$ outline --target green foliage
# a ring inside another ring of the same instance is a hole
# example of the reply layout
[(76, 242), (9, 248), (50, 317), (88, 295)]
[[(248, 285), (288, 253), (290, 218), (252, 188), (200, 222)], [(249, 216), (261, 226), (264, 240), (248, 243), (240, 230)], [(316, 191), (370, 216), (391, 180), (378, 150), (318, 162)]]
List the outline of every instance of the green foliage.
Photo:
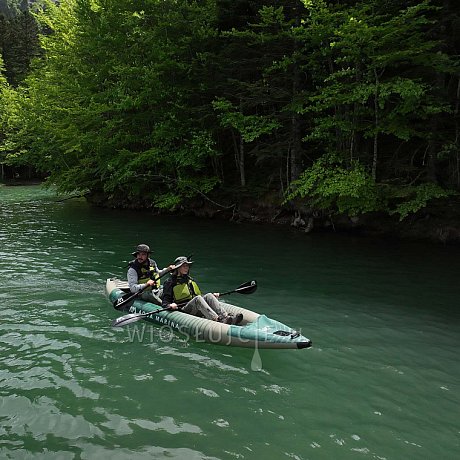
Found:
[(343, 213), (351, 216), (373, 211), (386, 211), (390, 215), (398, 214), (401, 221), (425, 207), (429, 201), (438, 198), (446, 198), (459, 193), (452, 190), (447, 190), (433, 183), (422, 183), (417, 185), (403, 186), (385, 186), (376, 184), (360, 163), (354, 160), (349, 166), (345, 166), (343, 161), (333, 155), (324, 155), (302, 174), (299, 180), (293, 182), (290, 189), (286, 195), (285, 202), (299, 198), (303, 199), (305, 203), (314, 208), (324, 210)]
[[(308, 114), (312, 119), (312, 130), (304, 137), (307, 142), (320, 143), (327, 152), (341, 151), (345, 157), (359, 158), (362, 163), (370, 167), (376, 161), (382, 135), (405, 141), (428, 142), (430, 136), (426, 129), (426, 123), (435, 123), (435, 118), (442, 114), (450, 114), (450, 108), (439, 95), (437, 83), (432, 77), (438, 72), (453, 73), (456, 66), (441, 50), (439, 43), (426, 34), (426, 28), (432, 26), (435, 10), (425, 1), (390, 14), (375, 1), (358, 2), (352, 7), (334, 9), (323, 2), (311, 0), (308, 4), (311, 14), (306, 24), (311, 23), (322, 33), (321, 42), (330, 46), (324, 47), (324, 61), (330, 67), (312, 76), (318, 82), (316, 91), (305, 98), (303, 107), (299, 107), (299, 113)], [(362, 154), (372, 150), (373, 155)]]
[(5, 69), (2, 56), (0, 53), (0, 89), (2, 90), (7, 87), (8, 84), (5, 76), (4, 75)]
[(363, 166), (358, 161), (353, 161), (347, 166), (339, 157), (332, 155), (325, 155), (317, 160), (311, 167), (304, 171), (299, 179), (292, 182), (291, 187), (286, 197), (286, 201), (299, 197), (305, 199), (310, 206), (320, 209), (355, 215), (365, 212), (379, 210), (381, 206), (378, 190), (374, 182)]
[(1, 53), (0, 56), (0, 163), (7, 163), (6, 157), (6, 153), (11, 142), (7, 137), (8, 134), (18, 121), (20, 117), (19, 103), (18, 105), (19, 96), (18, 92), (8, 84), (6, 77), (4, 75), (4, 68)]
[(2, 56), (0, 53), (0, 138), (1, 140), (5, 131), (5, 126), (7, 122), (6, 112), (9, 106), (7, 99), (8, 84), (4, 75), (4, 68)]
[(213, 108), (219, 112), (219, 119), (222, 126), (235, 129), (242, 137), (245, 142), (252, 142), (264, 134), (268, 134), (280, 127), (280, 124), (273, 118), (254, 115), (245, 115), (236, 109), (231, 102), (223, 98), (219, 98), (212, 102)]
[(154, 198), (153, 204), (158, 208), (163, 209), (174, 210), (183, 202), (184, 198), (192, 198), (197, 195), (202, 196), (206, 196), (207, 193), (212, 191), (218, 184), (218, 179), (214, 177), (212, 178), (199, 178), (201, 179), (193, 178), (179, 178), (175, 180), (170, 178), (168, 184), (169, 191), (158, 195)]
[[(281, 196), (287, 188), (286, 200), (301, 199), (318, 208), (354, 214), (380, 209), (405, 217), (445, 191), (438, 186), (419, 183), (438, 176), (448, 187), (458, 187), (459, 118), (457, 95), (459, 68), (455, 55), (460, 46), (455, 33), (458, 15), (448, 1), (436, 9), (427, 1), (368, 0), (337, 2), (318, 0), (255, 1), (233, 0), (142, 0), (68, 0), (60, 2), (45, 0), (35, 17), (44, 33), (40, 35), (41, 55), (22, 32), (32, 24), (30, 15), (19, 24), (0, 22), (1, 33), (8, 25), (11, 41), (1, 43), (9, 57), (0, 73), (0, 161), (31, 165), (47, 174), (60, 191), (95, 191), (119, 199), (170, 209), (179, 207), (196, 196), (212, 195), (217, 188), (239, 199), (234, 190)], [(382, 185), (389, 183), (404, 184), (398, 188)]]
[(425, 183), (417, 185), (397, 188), (393, 188), (389, 194), (392, 201), (397, 200), (401, 202), (388, 211), (390, 215), (399, 214), (399, 220), (402, 221), (411, 214), (415, 213), (426, 206), (429, 201), (438, 198), (445, 198), (453, 195), (457, 195), (459, 193), (452, 190), (446, 190), (433, 183)]
[[(196, 188), (200, 192), (200, 177), (209, 173), (209, 159), (216, 156), (213, 140), (208, 130), (201, 126), (201, 119), (191, 101), (197, 94), (186, 72), (193, 63), (193, 48), (199, 49), (201, 40), (207, 40), (206, 27), (210, 12), (186, 1), (174, 2), (145, 1), (142, 9), (128, 1), (69, 0), (59, 5), (48, 1), (45, 9), (37, 16), (43, 27), (53, 32), (41, 38), (47, 60), (39, 61), (27, 80), (27, 96), (22, 105), (23, 118), (10, 135), (9, 161), (27, 160), (42, 170), (51, 172), (50, 181), (55, 182), (61, 191), (88, 190), (101, 190), (117, 196), (121, 193), (131, 200), (148, 200), (168, 189), (166, 177), (176, 178), (187, 174), (193, 181), (196, 174)], [(200, 29), (195, 29), (195, 21), (200, 22)], [(155, 177), (155, 186), (149, 182)]]
[(12, 1), (6, 6), (6, 10), (2, 12), (0, 7), (0, 51), (3, 55), (4, 62), (6, 67), (5, 74), (10, 84), (17, 86), (24, 78), (28, 71), (31, 61), (41, 53), (38, 36), (39, 31), (37, 23), (33, 15), (34, 4), (24, 1)]
[(154, 204), (158, 209), (174, 210), (180, 203), (181, 199), (180, 195), (172, 192), (168, 193), (163, 193), (155, 199)]

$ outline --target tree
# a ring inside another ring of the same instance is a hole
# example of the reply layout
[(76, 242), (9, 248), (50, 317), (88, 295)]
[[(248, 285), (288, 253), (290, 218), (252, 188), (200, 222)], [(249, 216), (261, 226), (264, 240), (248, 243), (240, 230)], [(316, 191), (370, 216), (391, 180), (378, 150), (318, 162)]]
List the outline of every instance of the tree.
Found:
[(207, 41), (207, 22), (213, 19), (210, 9), (188, 2), (145, 0), (141, 5), (126, 1), (100, 0), (70, 0), (59, 5), (49, 2), (39, 16), (42, 26), (53, 32), (41, 38), (46, 57), (27, 78), (27, 99), (23, 101), (24, 121), (13, 137), (17, 147), (27, 145), (27, 152), (20, 155), (51, 173), (50, 180), (56, 183), (62, 191), (88, 191), (168, 206), (178, 203), (180, 196), (206, 192), (218, 181), (212, 174), (206, 175), (208, 160), (216, 155), (210, 136), (192, 100), (196, 101), (199, 96), (187, 72), (198, 62), (197, 52), (202, 41)]
[(10, 83), (16, 86), (25, 78), (32, 60), (40, 55), (40, 48), (38, 36), (39, 31), (37, 23), (31, 11), (27, 1), (23, 1), (11, 2), (7, 7), (3, 7), (3, 15), (0, 11), (0, 52), (2, 52), (6, 69), (5, 75)]
[[(439, 51), (436, 41), (425, 38), (426, 28), (434, 22), (427, 17), (434, 10), (425, 1), (393, 14), (379, 12), (378, 5), (367, 2), (336, 12), (335, 17), (337, 23), (332, 34), (322, 39), (328, 46), (329, 76), (318, 87), (317, 92), (307, 98), (301, 113), (313, 113), (313, 129), (305, 138), (311, 142), (320, 143), (327, 153), (348, 161), (350, 172), (354, 171), (358, 160), (368, 169), (373, 181), (393, 179), (388, 167), (392, 160), (384, 162), (379, 176), (379, 152), (385, 144), (395, 145), (396, 140), (411, 145), (429, 144), (429, 135), (423, 128), (432, 119), (450, 110), (444, 100), (438, 97), (431, 75), (437, 72), (453, 72), (455, 67), (448, 57)], [(321, 23), (328, 16), (324, 14), (325, 4), (319, 0), (311, 11), (310, 21)], [(302, 182), (309, 183), (314, 168), (304, 174), (301, 181), (296, 184), (300, 190), (305, 189)], [(420, 177), (419, 167), (412, 176), (410, 164), (406, 165), (409, 182)], [(391, 195), (395, 190), (391, 187), (386, 187)], [(432, 195), (438, 197), (439, 190)], [(405, 157), (406, 163), (411, 157)]]
[(5, 76), (5, 69), (2, 56), (0, 53), (0, 150), (1, 180), (3, 180), (5, 176), (6, 155), (2, 151), (3, 149), (1, 148), (4, 144), (11, 122), (15, 112), (15, 92), (9, 85)]
[(68, 0), (58, 3), (46, 1), (38, 14), (43, 54), (15, 74), (18, 80), (8, 87), (8, 123), (3, 125), (3, 141), (0, 148), (9, 163), (31, 164), (50, 174), (49, 181), (64, 191), (78, 190), (126, 204), (172, 208), (187, 205), (197, 196), (227, 203), (268, 196), (275, 206), (286, 196), (320, 208), (357, 214), (375, 208), (404, 215), (419, 208), (429, 197), (442, 196), (446, 187), (460, 184), (459, 139), (459, 66), (452, 56), (458, 55), (457, 12), (451, 0), (433, 0), (434, 5), (422, 0), (346, 0), (328, 3), (322, 0), (140, 0)]
[[(242, 167), (248, 161), (252, 185), (259, 184), (266, 190), (280, 183), (282, 188), (298, 176), (301, 170), (303, 152), (302, 143), (302, 119), (292, 106), (301, 93), (304, 84), (299, 67), (302, 57), (299, 51), (298, 34), (303, 9), (302, 2), (294, 1), (237, 2), (233, 5), (235, 13), (242, 15), (243, 19), (230, 15), (227, 8), (220, 23), (221, 32), (219, 38), (222, 44), (218, 53), (220, 75), (225, 78), (216, 85), (216, 91), (220, 96), (214, 104), (214, 108), (220, 107), (219, 115), (222, 126), (231, 127), (231, 136), (229, 144), (233, 146), (241, 184), (246, 184), (247, 175)], [(244, 3), (248, 8), (242, 9)]]

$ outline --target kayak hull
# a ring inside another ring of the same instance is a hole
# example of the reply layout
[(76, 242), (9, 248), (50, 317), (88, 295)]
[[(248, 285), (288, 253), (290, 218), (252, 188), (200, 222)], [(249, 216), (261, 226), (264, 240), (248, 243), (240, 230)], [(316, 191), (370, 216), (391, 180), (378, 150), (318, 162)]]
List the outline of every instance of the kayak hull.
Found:
[[(139, 299), (136, 299), (123, 310), (130, 313), (153, 313), (144, 317), (146, 321), (183, 334), (190, 340), (230, 346), (250, 348), (295, 349), (309, 348), (312, 344), (310, 340), (286, 325), (282, 323), (247, 309), (223, 302), (222, 305), (228, 312), (233, 314), (242, 313), (244, 320), (238, 325), (229, 325), (176, 311), (170, 311), (154, 312), (162, 307)], [(127, 284), (123, 281), (111, 278), (106, 281), (105, 292), (113, 306), (121, 296), (127, 292)]]

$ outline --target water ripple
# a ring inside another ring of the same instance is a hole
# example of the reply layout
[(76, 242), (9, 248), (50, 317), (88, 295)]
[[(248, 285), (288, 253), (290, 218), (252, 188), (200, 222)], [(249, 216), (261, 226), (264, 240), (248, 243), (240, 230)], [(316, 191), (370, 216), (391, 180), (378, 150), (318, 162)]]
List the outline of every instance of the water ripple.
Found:
[(82, 438), (92, 438), (96, 436), (102, 437), (102, 431), (87, 421), (82, 415), (72, 416), (67, 413), (62, 413), (56, 406), (56, 401), (46, 397), (39, 397), (32, 401), (24, 396), (13, 395), (6, 398), (2, 398), (0, 405), (0, 417), (5, 417), (12, 413), (17, 413), (15, 417), (4, 418), (2, 425), (10, 435), (19, 436), (30, 435), (39, 440), (46, 440), (47, 436), (60, 437), (70, 440), (76, 440)]
[[(454, 247), (437, 247), (324, 236), (292, 234), (284, 229), (173, 217), (109, 210), (94, 210), (81, 199), (57, 203), (49, 192), (0, 186), (0, 301), (0, 458), (49, 459), (101, 458), (120, 459), (182, 458), (193, 459), (364, 458), (396, 460), (410, 458), (456, 458), (459, 446), (458, 411), (460, 400), (458, 345), (460, 330), (459, 290), (460, 250)], [(197, 256), (196, 271), (204, 289), (228, 289), (256, 276), (260, 287), (254, 295), (235, 298), (235, 302), (302, 329), (314, 340), (312, 350), (260, 350), (260, 373), (250, 370), (254, 351), (189, 342), (176, 333), (165, 336), (154, 326), (138, 341), (128, 331), (109, 327), (116, 314), (102, 293), (106, 277), (125, 275), (133, 243), (154, 242), (155, 257), (164, 264), (190, 249), (191, 240)], [(267, 248), (277, 267), (293, 267), (286, 279), (267, 262)]]

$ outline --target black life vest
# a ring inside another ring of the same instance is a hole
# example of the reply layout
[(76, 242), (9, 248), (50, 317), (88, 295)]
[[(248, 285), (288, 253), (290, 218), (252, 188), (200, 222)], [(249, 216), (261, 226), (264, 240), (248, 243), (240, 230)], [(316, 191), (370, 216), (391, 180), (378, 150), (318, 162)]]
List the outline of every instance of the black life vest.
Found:
[(152, 287), (158, 289), (160, 286), (160, 281), (159, 272), (156, 264), (154, 260), (149, 258), (144, 264), (140, 264), (137, 259), (135, 259), (129, 263), (129, 267), (134, 269), (138, 276), (138, 284), (143, 284), (151, 279), (155, 281), (155, 285)]

